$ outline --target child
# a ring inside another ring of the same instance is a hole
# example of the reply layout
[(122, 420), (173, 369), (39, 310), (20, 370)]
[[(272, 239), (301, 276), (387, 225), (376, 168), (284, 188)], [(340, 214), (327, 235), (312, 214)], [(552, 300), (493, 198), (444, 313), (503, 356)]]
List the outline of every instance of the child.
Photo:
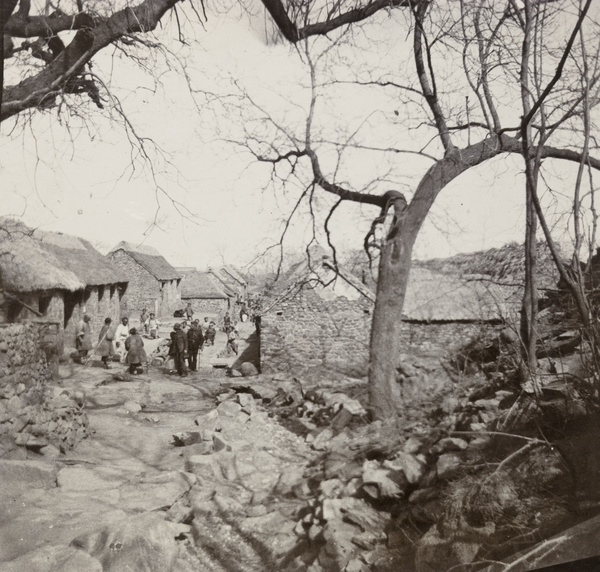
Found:
[(205, 337), (205, 342), (208, 344), (206, 345), (210, 345), (214, 346), (214, 342), (216, 334), (216, 330), (215, 323), (211, 320), (207, 329)]
[(146, 328), (149, 333), (151, 339), (155, 339), (159, 338), (158, 333), (158, 329), (161, 324), (156, 318), (154, 313), (150, 313), (150, 316), (145, 325)]

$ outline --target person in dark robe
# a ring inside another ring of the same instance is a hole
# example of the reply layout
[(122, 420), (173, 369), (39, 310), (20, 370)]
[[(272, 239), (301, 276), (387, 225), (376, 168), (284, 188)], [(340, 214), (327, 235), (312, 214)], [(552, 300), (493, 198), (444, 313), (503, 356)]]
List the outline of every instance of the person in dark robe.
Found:
[(187, 376), (187, 369), (185, 361), (187, 350), (188, 352), (188, 340), (187, 336), (182, 329), (181, 324), (177, 323), (174, 326), (174, 335), (172, 340), (173, 344), (172, 348), (175, 365), (178, 374), (183, 377)]
[(90, 322), (91, 318), (85, 313), (78, 325), (76, 335), (76, 349), (79, 353), (79, 359), (84, 362), (88, 355), (88, 351), (92, 350), (92, 340)]
[(203, 340), (202, 333), (197, 320), (192, 322), (190, 327), (187, 332), (188, 352), (188, 363), (190, 371), (197, 371), (198, 367), (197, 358), (199, 349)]
[(137, 332), (136, 328), (130, 328), (129, 335), (125, 342), (125, 348), (127, 351), (126, 362), (129, 366), (129, 373), (132, 374), (140, 373), (142, 367), (142, 363), (147, 363), (147, 355), (144, 348), (144, 342), (141, 336)]
[(216, 330), (215, 323), (211, 320), (207, 329), (205, 337), (205, 341), (207, 345), (211, 345), (214, 346), (214, 343), (216, 334)]
[(109, 361), (115, 353), (113, 342), (115, 334), (115, 330), (112, 325), (112, 320), (108, 316), (105, 320), (98, 337), (99, 343), (96, 351), (101, 358), (102, 363), (106, 369), (110, 369)]
[(224, 318), (224, 332), (228, 333), (231, 326), (231, 318), (228, 311), (227, 313), (226, 311)]

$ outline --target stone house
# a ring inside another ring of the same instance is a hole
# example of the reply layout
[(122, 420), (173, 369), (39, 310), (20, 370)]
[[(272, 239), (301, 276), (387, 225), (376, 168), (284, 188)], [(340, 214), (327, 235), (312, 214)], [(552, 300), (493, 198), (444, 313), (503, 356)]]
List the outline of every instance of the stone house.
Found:
[(182, 276), (167, 261), (156, 249), (146, 246), (136, 246), (126, 242), (120, 242), (106, 256), (113, 266), (128, 275), (129, 283), (126, 301), (127, 314), (138, 315), (144, 307), (150, 312), (154, 312), (158, 316), (172, 316), (175, 311), (181, 309), (182, 305), (180, 284)]
[(222, 285), (226, 292), (233, 294), (237, 301), (247, 300), (248, 282), (233, 266), (227, 265), (217, 269), (213, 268), (208, 269)]
[[(298, 265), (263, 305), (260, 332), (261, 370), (266, 373), (278, 371), (317, 372), (337, 372), (351, 376), (365, 376), (368, 368), (370, 332), (375, 295), (354, 276), (335, 266), (326, 256), (320, 263), (311, 267), (305, 263)], [(395, 351), (435, 353), (441, 355), (453, 348), (463, 346), (487, 328), (498, 328), (509, 318), (512, 307), (508, 300), (513, 293), (511, 289), (503, 289), (483, 280), (466, 279), (428, 270), (417, 265), (412, 269), (407, 291), (403, 317), (404, 343)]]
[(182, 279), (181, 290), (181, 296), (184, 307), (190, 301), (195, 312), (195, 318), (202, 319), (202, 314), (217, 314), (220, 318), (226, 312), (230, 310), (235, 297), (233, 293), (227, 293), (221, 282), (217, 280), (213, 273), (209, 272), (194, 271), (186, 273)]
[(14, 323), (33, 320), (56, 323), (67, 348), (74, 345), (76, 327), (85, 312), (92, 317), (92, 330), (98, 331), (107, 316), (118, 322), (121, 315), (121, 303), (127, 291), (127, 278), (108, 263), (106, 259), (87, 241), (81, 238), (61, 233), (32, 230), (21, 223), (10, 219), (3, 219), (1, 223), (0, 250), (0, 277), (3, 301), (0, 312), (0, 321)]

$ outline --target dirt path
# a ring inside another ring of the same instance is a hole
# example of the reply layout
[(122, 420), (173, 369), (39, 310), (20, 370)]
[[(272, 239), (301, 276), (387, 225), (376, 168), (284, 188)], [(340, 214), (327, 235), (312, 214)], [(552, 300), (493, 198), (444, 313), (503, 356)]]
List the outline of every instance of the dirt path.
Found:
[[(282, 503), (272, 495), (284, 475), (300, 475), (311, 455), (303, 441), (270, 421), (247, 393), (243, 401), (228, 389), (232, 381), (217, 371), (209, 378), (210, 369), (181, 378), (153, 369), (128, 381), (114, 381), (112, 375), (121, 370), (118, 363), (110, 372), (98, 367), (75, 366), (71, 375), (65, 370), (63, 384), (54, 391), (84, 392), (86, 408), (94, 434), (70, 452), (50, 458), (28, 454), (28, 460), (4, 461), (18, 472), (0, 494), (0, 572), (44, 572), (68, 570), (154, 570), (161, 572), (195, 570), (272, 570), (272, 554), (283, 555), (294, 546), (294, 515), (301, 501)], [(173, 434), (185, 435), (190, 446), (174, 446)], [(215, 410), (219, 393), (229, 398)], [(156, 342), (147, 343), (149, 351)]]

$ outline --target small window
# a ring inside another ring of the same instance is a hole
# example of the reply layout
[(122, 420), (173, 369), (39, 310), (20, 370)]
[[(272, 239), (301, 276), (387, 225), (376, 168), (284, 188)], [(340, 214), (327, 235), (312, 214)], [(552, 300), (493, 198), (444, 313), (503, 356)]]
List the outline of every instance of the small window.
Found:
[(283, 311), (277, 311), (276, 314), (278, 316), (283, 316)]
[(369, 315), (371, 314), (369, 313), (371, 313), (369, 309), (364, 309), (363, 312), (364, 314)]
[(46, 316), (50, 305), (51, 300), (51, 296), (40, 296), (39, 300), (38, 301), (38, 309), (40, 313), (44, 316)]

